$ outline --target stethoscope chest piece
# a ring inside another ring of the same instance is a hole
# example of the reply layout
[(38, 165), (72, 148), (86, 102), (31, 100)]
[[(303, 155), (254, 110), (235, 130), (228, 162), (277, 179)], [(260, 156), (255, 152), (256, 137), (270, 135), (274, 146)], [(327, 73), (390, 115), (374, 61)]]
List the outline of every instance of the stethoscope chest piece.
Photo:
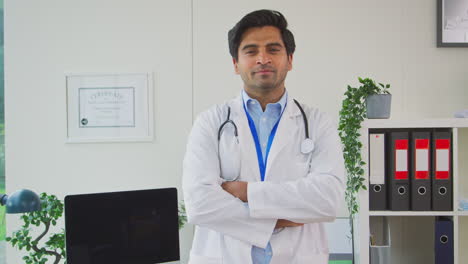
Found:
[(314, 148), (314, 144), (312, 139), (308, 138), (307, 138), (303, 140), (301, 144), (301, 153), (304, 154), (309, 154)]

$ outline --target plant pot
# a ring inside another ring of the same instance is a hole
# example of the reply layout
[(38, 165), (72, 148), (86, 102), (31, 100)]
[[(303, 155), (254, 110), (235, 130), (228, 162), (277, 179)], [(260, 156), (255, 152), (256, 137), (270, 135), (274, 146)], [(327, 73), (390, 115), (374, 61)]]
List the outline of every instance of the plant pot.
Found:
[(390, 117), (391, 107), (391, 94), (374, 94), (376, 95), (371, 95), (366, 98), (367, 118), (372, 119), (387, 119)]

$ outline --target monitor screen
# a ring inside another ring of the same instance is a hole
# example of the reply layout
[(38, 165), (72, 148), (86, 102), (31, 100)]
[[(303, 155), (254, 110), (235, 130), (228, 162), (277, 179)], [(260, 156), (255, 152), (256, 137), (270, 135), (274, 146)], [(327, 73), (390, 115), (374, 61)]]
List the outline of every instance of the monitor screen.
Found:
[(92, 194), (70, 195), (65, 197), (65, 220), (67, 264), (147, 264), (162, 263), (179, 260), (178, 206), (177, 199), (177, 190), (173, 188)]

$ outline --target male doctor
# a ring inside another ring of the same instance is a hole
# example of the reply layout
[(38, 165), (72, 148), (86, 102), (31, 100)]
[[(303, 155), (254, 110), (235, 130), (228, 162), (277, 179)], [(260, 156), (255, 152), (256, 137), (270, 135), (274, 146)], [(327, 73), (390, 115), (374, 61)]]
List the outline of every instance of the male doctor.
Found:
[[(244, 85), (239, 97), (213, 107), (199, 115), (195, 122), (188, 141), (183, 170), (183, 185), (188, 221), (196, 226), (189, 264), (326, 264), (328, 260), (328, 246), (323, 222), (334, 221), (339, 205), (344, 197), (344, 164), (337, 130), (328, 116), (318, 110), (294, 101), (285, 88), (285, 79), (292, 66), (295, 47), (294, 36), (287, 28), (287, 21), (280, 12), (269, 10), (260, 10), (247, 14), (228, 32), (229, 46), (235, 71), (242, 78)], [(314, 88), (304, 83), (304, 89)]]

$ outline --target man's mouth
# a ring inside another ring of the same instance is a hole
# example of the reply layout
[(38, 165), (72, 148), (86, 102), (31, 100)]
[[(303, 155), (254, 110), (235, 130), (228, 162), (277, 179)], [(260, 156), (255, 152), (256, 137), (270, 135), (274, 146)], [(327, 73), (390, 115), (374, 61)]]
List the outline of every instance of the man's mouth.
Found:
[(268, 69), (261, 69), (257, 71), (254, 73), (263, 74), (273, 73), (275, 71)]

